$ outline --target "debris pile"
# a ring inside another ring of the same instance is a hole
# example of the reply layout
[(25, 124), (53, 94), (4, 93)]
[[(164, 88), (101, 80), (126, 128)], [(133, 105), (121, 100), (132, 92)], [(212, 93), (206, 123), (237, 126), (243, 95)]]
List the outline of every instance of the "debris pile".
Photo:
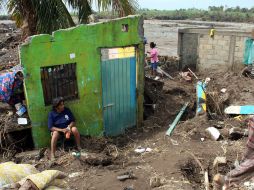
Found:
[(16, 29), (16, 27), (14, 23), (10, 22), (11, 23), (7, 24), (0, 23), (0, 71), (6, 69), (8, 69), (18, 64), (19, 63), (18, 56), (18, 45), (20, 44), (21, 40), (21, 31)]

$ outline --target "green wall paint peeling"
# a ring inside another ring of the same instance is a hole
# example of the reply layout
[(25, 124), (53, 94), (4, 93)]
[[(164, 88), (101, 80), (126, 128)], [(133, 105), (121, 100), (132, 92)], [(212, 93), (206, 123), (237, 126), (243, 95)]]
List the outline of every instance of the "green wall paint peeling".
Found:
[[(104, 131), (103, 124), (102, 92), (101, 69), (101, 55), (100, 48), (122, 47), (134, 45), (137, 50), (137, 95), (137, 126), (141, 125), (143, 118), (143, 93), (144, 71), (143, 67), (144, 57), (143, 32), (143, 19), (139, 16), (132, 16), (114, 20), (108, 22), (89, 25), (81, 25), (74, 28), (67, 29), (54, 32), (52, 36), (45, 34), (31, 37), (28, 43), (22, 45), (20, 51), (21, 59), (21, 63), (24, 68), (25, 80), (25, 88), (28, 112), (32, 123), (32, 133), (35, 146), (40, 147), (48, 146), (50, 142), (50, 134), (47, 128), (47, 116), (52, 106), (45, 106), (41, 81), (40, 70), (41, 67), (73, 63), (77, 64), (76, 68), (79, 96), (80, 99), (66, 102), (66, 106), (70, 108), (75, 116), (78, 129), (82, 135), (102, 136)], [(122, 24), (129, 24), (129, 32), (122, 32)], [(75, 54), (75, 58), (71, 59), (69, 54)]]

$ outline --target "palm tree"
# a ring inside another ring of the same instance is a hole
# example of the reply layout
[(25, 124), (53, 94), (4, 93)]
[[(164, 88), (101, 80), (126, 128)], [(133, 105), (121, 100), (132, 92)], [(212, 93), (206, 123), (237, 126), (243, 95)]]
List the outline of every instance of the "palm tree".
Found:
[(76, 26), (71, 15), (68, 8), (72, 9), (77, 15), (79, 23), (88, 23), (88, 16), (92, 14), (92, 5), (96, 4), (99, 10), (109, 10), (121, 17), (128, 15), (133, 14), (138, 7), (137, 0), (0, 0), (0, 7), (6, 7), (9, 13), (16, 22), (17, 26), (22, 28), (24, 36), (27, 36), (42, 33), (50, 33), (55, 30), (62, 28), (66, 28)]

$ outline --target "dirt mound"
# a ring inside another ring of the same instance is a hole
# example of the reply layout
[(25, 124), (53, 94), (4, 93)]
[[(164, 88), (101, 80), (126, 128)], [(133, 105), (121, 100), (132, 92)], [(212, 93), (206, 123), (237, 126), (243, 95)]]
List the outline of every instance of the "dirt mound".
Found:
[(17, 29), (13, 23), (9, 23), (11, 24), (0, 24), (0, 71), (6, 69), (8, 69), (18, 64), (19, 64), (18, 51), (18, 46), (21, 42), (21, 31)]

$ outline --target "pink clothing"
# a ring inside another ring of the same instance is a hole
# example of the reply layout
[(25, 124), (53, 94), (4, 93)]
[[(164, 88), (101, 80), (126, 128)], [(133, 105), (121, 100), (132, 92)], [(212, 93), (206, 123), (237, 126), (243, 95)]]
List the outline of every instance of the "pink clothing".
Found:
[(158, 50), (156, 48), (152, 48), (154, 49), (151, 49), (150, 53), (151, 59), (151, 63), (158, 63), (159, 62), (158, 55)]

